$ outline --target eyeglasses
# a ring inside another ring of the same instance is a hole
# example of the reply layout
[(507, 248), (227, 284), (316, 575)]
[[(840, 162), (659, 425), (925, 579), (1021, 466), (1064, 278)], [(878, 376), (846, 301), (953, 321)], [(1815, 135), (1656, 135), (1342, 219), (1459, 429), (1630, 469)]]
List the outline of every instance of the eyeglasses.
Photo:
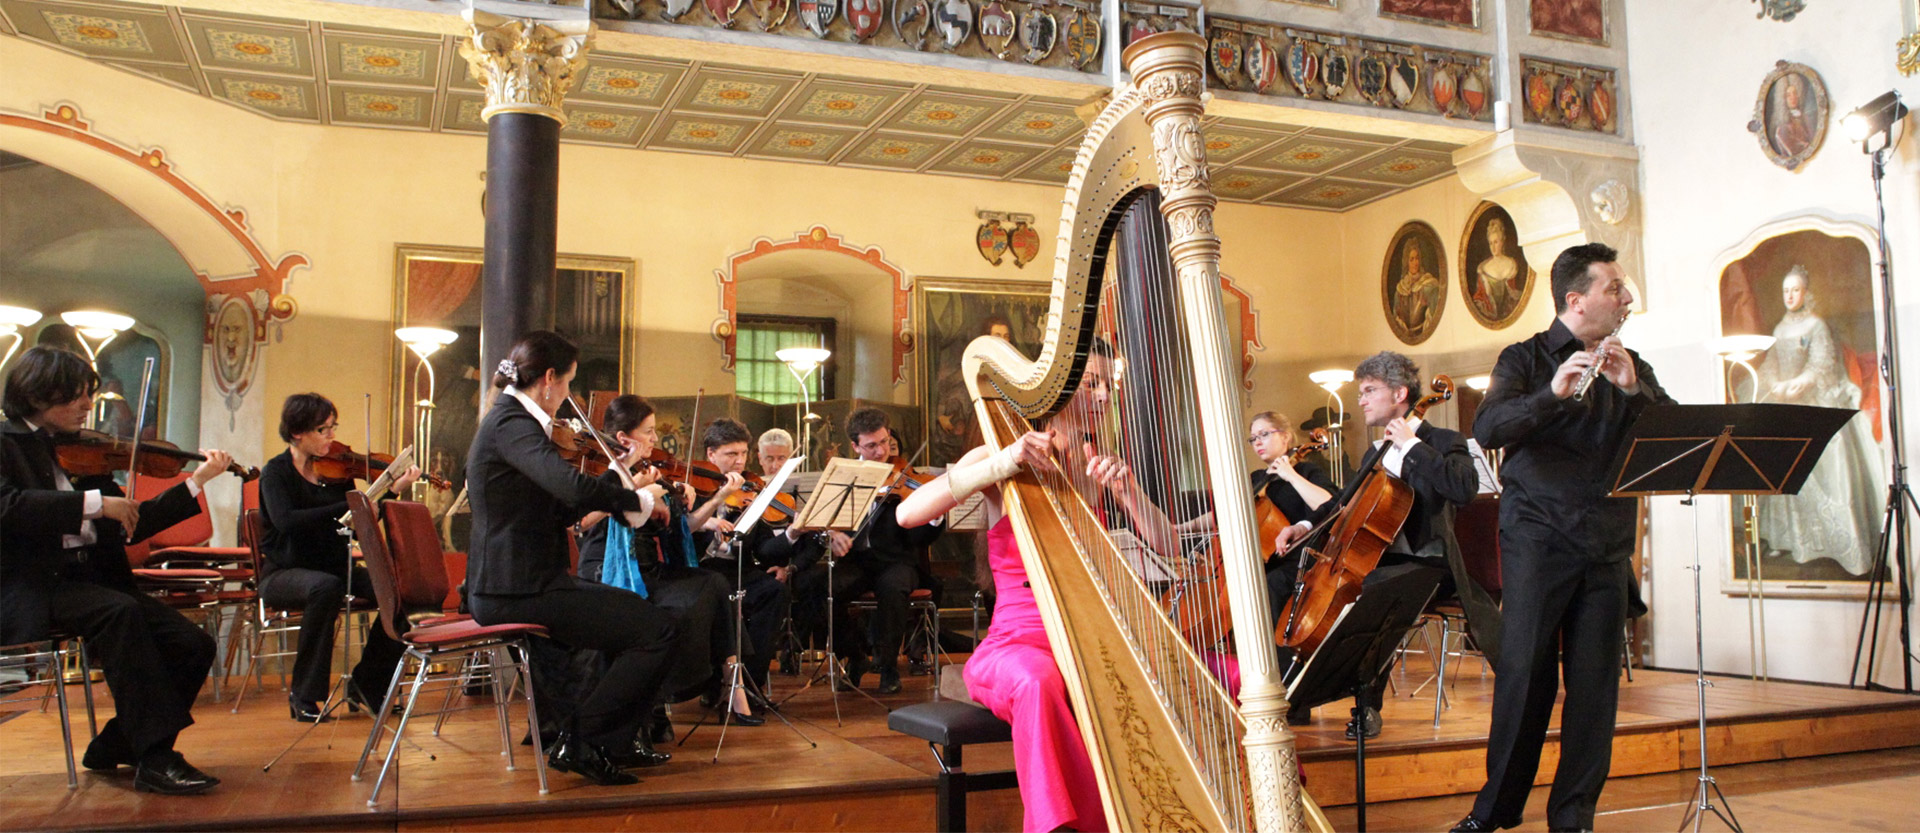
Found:
[(1252, 434), (1245, 439), (1250, 445), (1257, 444), (1261, 441), (1282, 432), (1275, 430), (1267, 430)]

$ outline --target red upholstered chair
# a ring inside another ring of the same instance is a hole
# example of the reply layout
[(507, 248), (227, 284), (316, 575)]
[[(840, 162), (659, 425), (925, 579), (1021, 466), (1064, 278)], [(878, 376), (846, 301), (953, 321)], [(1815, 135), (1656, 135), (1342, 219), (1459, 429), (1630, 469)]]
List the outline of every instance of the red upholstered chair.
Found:
[[(286, 647), (287, 637), (292, 636), (296, 640), (302, 622), (298, 610), (272, 608), (258, 596), (258, 578), (250, 578), (244, 583), (248, 596), (243, 606), (243, 614), (228, 653), (227, 670), (229, 677), (240, 645), (246, 646), (248, 658), (231, 711), (238, 713), (248, 687), (248, 680), (258, 673), (260, 659), (274, 657), (293, 657), (298, 651)], [(254, 577), (264, 572), (264, 557), (259, 548), (265, 532), (265, 516), (262, 509), (252, 508), (242, 512), (242, 542), (248, 554), (248, 566)], [(356, 599), (351, 611), (373, 610), (373, 600)], [(266, 637), (272, 635), (280, 642), (280, 651), (264, 651)], [(347, 622), (348, 616), (341, 616), (341, 623)], [(216, 694), (224, 689), (225, 679)]]
[[(405, 703), (367, 806), (376, 807), (379, 793), (394, 764), (408, 722), (415, 714), (423, 693), (431, 683), (460, 687), (468, 675), (461, 660), (485, 654), (491, 667), (506, 672), (493, 674), (494, 708), (500, 724), (500, 737), (509, 772), (514, 769), (514, 748), (507, 705), (511, 691), (524, 691), (530, 728), (539, 725), (528, 657), (528, 640), (546, 634), (543, 627), (526, 624), (499, 624), (485, 627), (468, 618), (437, 624), (414, 624), (406, 617), (405, 594), (411, 593), (437, 607), (445, 596), (421, 595), (432, 582), (420, 580), (426, 564), (399, 565), (368, 499), (357, 491), (347, 495), (353, 524), (379, 604), (381, 623), (392, 637), (407, 647), (375, 716), (374, 726), (351, 777), (357, 782), (383, 735), (402, 682), (412, 670)], [(541, 795), (548, 792), (544, 755), (534, 752)], [(404, 585), (403, 576), (416, 576), (415, 585)], [(386, 507), (390, 514), (404, 502), (391, 502)], [(413, 518), (412, 510), (400, 509), (401, 518)], [(414, 533), (409, 527), (400, 534), (409, 540)], [(461, 670), (435, 672), (436, 666)], [(421, 549), (410, 549), (409, 556), (421, 555)], [(401, 520), (404, 527), (415, 521)]]

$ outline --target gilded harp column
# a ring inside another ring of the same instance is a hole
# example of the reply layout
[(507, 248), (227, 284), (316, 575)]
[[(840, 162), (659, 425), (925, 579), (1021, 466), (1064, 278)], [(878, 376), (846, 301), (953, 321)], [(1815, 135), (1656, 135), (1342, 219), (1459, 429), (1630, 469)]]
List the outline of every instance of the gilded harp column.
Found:
[[(556, 266), (559, 133), (566, 120), (561, 104), (586, 60), (595, 29), (587, 8), (493, 3), (471, 0), (462, 15), (470, 27), (458, 50), (468, 62), (470, 75), (485, 87), (487, 102), (482, 114), (488, 125), (480, 358), (483, 377), (488, 376), (520, 336), (548, 321)], [(509, 7), (517, 15), (536, 14), (540, 17), (498, 15), (482, 7)]]
[(1239, 400), (1233, 381), (1239, 378), (1237, 358), (1229, 348), (1218, 274), (1221, 242), (1214, 232), (1213, 213), (1218, 200), (1212, 192), (1200, 122), (1204, 107), (1201, 95), (1205, 42), (1196, 36), (1158, 35), (1138, 41), (1121, 56), (1147, 102), (1142, 113), (1150, 128), (1169, 239), (1169, 253), (1188, 333), (1207, 462), (1211, 478), (1239, 663), (1242, 671), (1241, 708), (1246, 728), (1244, 740), (1254, 828), (1262, 833), (1305, 829), (1293, 736), (1284, 719), (1286, 704), (1270, 636), (1265, 584), (1252, 522), (1254, 511), (1242, 471)]

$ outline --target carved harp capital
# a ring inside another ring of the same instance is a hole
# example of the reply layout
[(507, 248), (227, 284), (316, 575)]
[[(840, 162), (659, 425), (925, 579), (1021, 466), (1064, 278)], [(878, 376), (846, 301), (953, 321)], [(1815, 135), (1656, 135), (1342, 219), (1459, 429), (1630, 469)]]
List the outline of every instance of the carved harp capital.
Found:
[(544, 20), (504, 16), (468, 7), (462, 14), (470, 29), (458, 46), (460, 54), (468, 61), (470, 76), (485, 87), (487, 103), (481, 114), (484, 120), (503, 112), (533, 113), (553, 119), (564, 126), (566, 121), (562, 104), (578, 73), (584, 68), (596, 29), (587, 14)]

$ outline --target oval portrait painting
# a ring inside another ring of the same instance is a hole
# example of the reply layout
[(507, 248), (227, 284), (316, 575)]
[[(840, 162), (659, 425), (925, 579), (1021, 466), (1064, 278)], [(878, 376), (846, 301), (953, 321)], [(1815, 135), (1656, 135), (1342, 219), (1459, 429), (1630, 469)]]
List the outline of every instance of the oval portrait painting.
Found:
[(1394, 334), (1404, 343), (1412, 345), (1426, 341), (1436, 330), (1444, 309), (1448, 286), (1444, 252), (1438, 233), (1429, 225), (1418, 220), (1403, 225), (1394, 235), (1386, 253), (1382, 281), (1383, 310)]
[(1489, 329), (1502, 329), (1514, 323), (1525, 308), (1535, 282), (1535, 276), (1518, 244), (1516, 227), (1505, 208), (1490, 202), (1482, 202), (1474, 211), (1466, 226), (1460, 248), (1460, 288), (1470, 314)]

